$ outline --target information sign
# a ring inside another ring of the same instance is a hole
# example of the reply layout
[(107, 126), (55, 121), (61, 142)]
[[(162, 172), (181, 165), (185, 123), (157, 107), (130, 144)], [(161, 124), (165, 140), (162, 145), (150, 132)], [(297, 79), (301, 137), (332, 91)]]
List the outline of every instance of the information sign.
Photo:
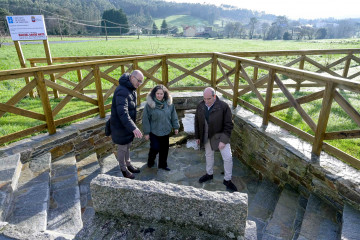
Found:
[(47, 40), (47, 34), (43, 15), (19, 15), (17, 16), (6, 16), (7, 21), (12, 39), (14, 41), (40, 40)]

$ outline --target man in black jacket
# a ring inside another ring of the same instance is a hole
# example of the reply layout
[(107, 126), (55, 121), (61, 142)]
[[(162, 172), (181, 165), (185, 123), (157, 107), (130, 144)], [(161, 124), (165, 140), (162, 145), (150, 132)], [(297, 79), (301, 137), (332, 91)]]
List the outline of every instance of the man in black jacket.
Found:
[(142, 84), (144, 77), (141, 71), (135, 70), (130, 74), (126, 73), (121, 76), (119, 80), (119, 85), (116, 89), (113, 96), (111, 110), (111, 118), (110, 122), (111, 128), (111, 136), (114, 143), (118, 145), (117, 156), (122, 173), (127, 178), (133, 179), (136, 177), (131, 173), (140, 173), (139, 169), (132, 166), (130, 159), (130, 147), (134, 137), (138, 138), (142, 138), (142, 134), (136, 125), (136, 105), (137, 107), (136, 98), (137, 98), (136, 89)]

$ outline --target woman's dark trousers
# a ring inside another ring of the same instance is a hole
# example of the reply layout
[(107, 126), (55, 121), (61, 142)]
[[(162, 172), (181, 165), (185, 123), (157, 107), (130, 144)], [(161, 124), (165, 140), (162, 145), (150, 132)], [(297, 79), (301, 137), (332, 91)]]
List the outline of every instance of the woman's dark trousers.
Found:
[(152, 133), (150, 133), (150, 149), (148, 157), (148, 166), (151, 167), (155, 164), (155, 159), (157, 154), (159, 153), (159, 161), (158, 168), (166, 168), (167, 166), (167, 160), (169, 148), (169, 135), (161, 136), (157, 136)]

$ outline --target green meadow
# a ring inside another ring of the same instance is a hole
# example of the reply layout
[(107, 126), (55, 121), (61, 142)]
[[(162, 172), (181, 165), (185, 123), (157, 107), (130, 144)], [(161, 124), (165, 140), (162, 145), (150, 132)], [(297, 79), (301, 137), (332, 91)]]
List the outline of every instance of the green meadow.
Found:
[[(112, 37), (107, 41), (103, 38), (63, 38), (64, 43), (59, 43), (60, 38), (49, 38), (52, 57), (77, 56), (113, 55), (148, 54), (179, 53), (212, 52), (255, 51), (290, 50), (360, 48), (360, 39), (352, 39), (297, 41), (274, 41), (227, 39), (189, 39), (181, 38), (140, 36), (140, 38), (134, 37)], [(38, 125), (43, 122), (7, 113), (0, 120), (0, 137), (5, 135)], [(359, 128), (338, 105), (334, 102), (327, 130), (328, 131), (350, 130)], [(14, 46), (3, 45), (0, 49), (0, 70), (18, 69), (20, 66)], [(23, 78), (9, 81), (0, 81), (0, 103), (5, 103), (21, 88), (25, 85)], [(307, 132), (314, 134), (293, 107), (273, 114)], [(330, 144), (360, 159), (360, 138), (350, 140), (337, 140), (329, 141)], [(55, 118), (56, 119), (82, 112), (95, 106), (86, 103), (81, 100), (73, 99)], [(45, 57), (44, 49), (42, 44), (23, 44), (22, 48), (25, 58)], [(26, 97), (15, 106), (43, 114), (40, 100)], [(301, 105), (316, 123), (321, 107), (321, 100)], [(360, 112), (360, 95), (346, 91), (341, 93), (352, 105), (356, 109)], [(205, 61), (200, 59), (182, 59), (173, 61), (189, 70)], [(175, 85), (177, 86), (192, 86), (201, 84), (199, 80), (192, 77), (188, 77)], [(265, 59), (271, 63), (282, 64), (291, 61), (292, 57), (270, 57)], [(242, 95), (242, 99), (262, 108), (261, 104), (253, 93)], [(273, 105), (287, 101), (283, 93), (274, 93)], [(210, 80), (210, 66), (196, 72)], [(316, 60), (325, 64), (332, 61), (332, 56), (321, 57), (317, 55)], [(172, 69), (169, 74), (171, 80), (183, 72)], [(300, 97), (309, 94), (308, 90), (295, 93), (295, 97)], [(58, 99), (50, 99), (53, 107), (61, 101)], [(66, 78), (75, 80), (76, 76), (70, 73)], [(117, 79), (121, 73), (115, 71), (112, 76)], [(174, 19), (166, 19), (167, 23), (178, 21), (174, 16)], [(315, 70), (310, 67), (304, 66), (308, 70)], [(144, 63), (144, 70), (149, 67)], [(152, 82), (146, 87), (153, 87)], [(357, 67), (354, 63), (351, 67)], [(94, 88), (90, 84), (89, 89)], [(104, 83), (106, 88), (109, 84)], [(107, 103), (112, 101), (108, 98)], [(72, 41), (83, 41), (81, 42), (70, 42)], [(250, 69), (249, 76), (252, 73)]]

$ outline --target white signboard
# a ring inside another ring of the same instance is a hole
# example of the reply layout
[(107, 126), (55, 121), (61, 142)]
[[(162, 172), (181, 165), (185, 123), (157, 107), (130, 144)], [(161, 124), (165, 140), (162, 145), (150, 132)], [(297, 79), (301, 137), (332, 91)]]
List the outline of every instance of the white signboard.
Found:
[(21, 15), (19, 16), (6, 16), (7, 21), (12, 39), (14, 41), (39, 40), (46, 40), (47, 38), (47, 34), (44, 19), (42, 15)]

